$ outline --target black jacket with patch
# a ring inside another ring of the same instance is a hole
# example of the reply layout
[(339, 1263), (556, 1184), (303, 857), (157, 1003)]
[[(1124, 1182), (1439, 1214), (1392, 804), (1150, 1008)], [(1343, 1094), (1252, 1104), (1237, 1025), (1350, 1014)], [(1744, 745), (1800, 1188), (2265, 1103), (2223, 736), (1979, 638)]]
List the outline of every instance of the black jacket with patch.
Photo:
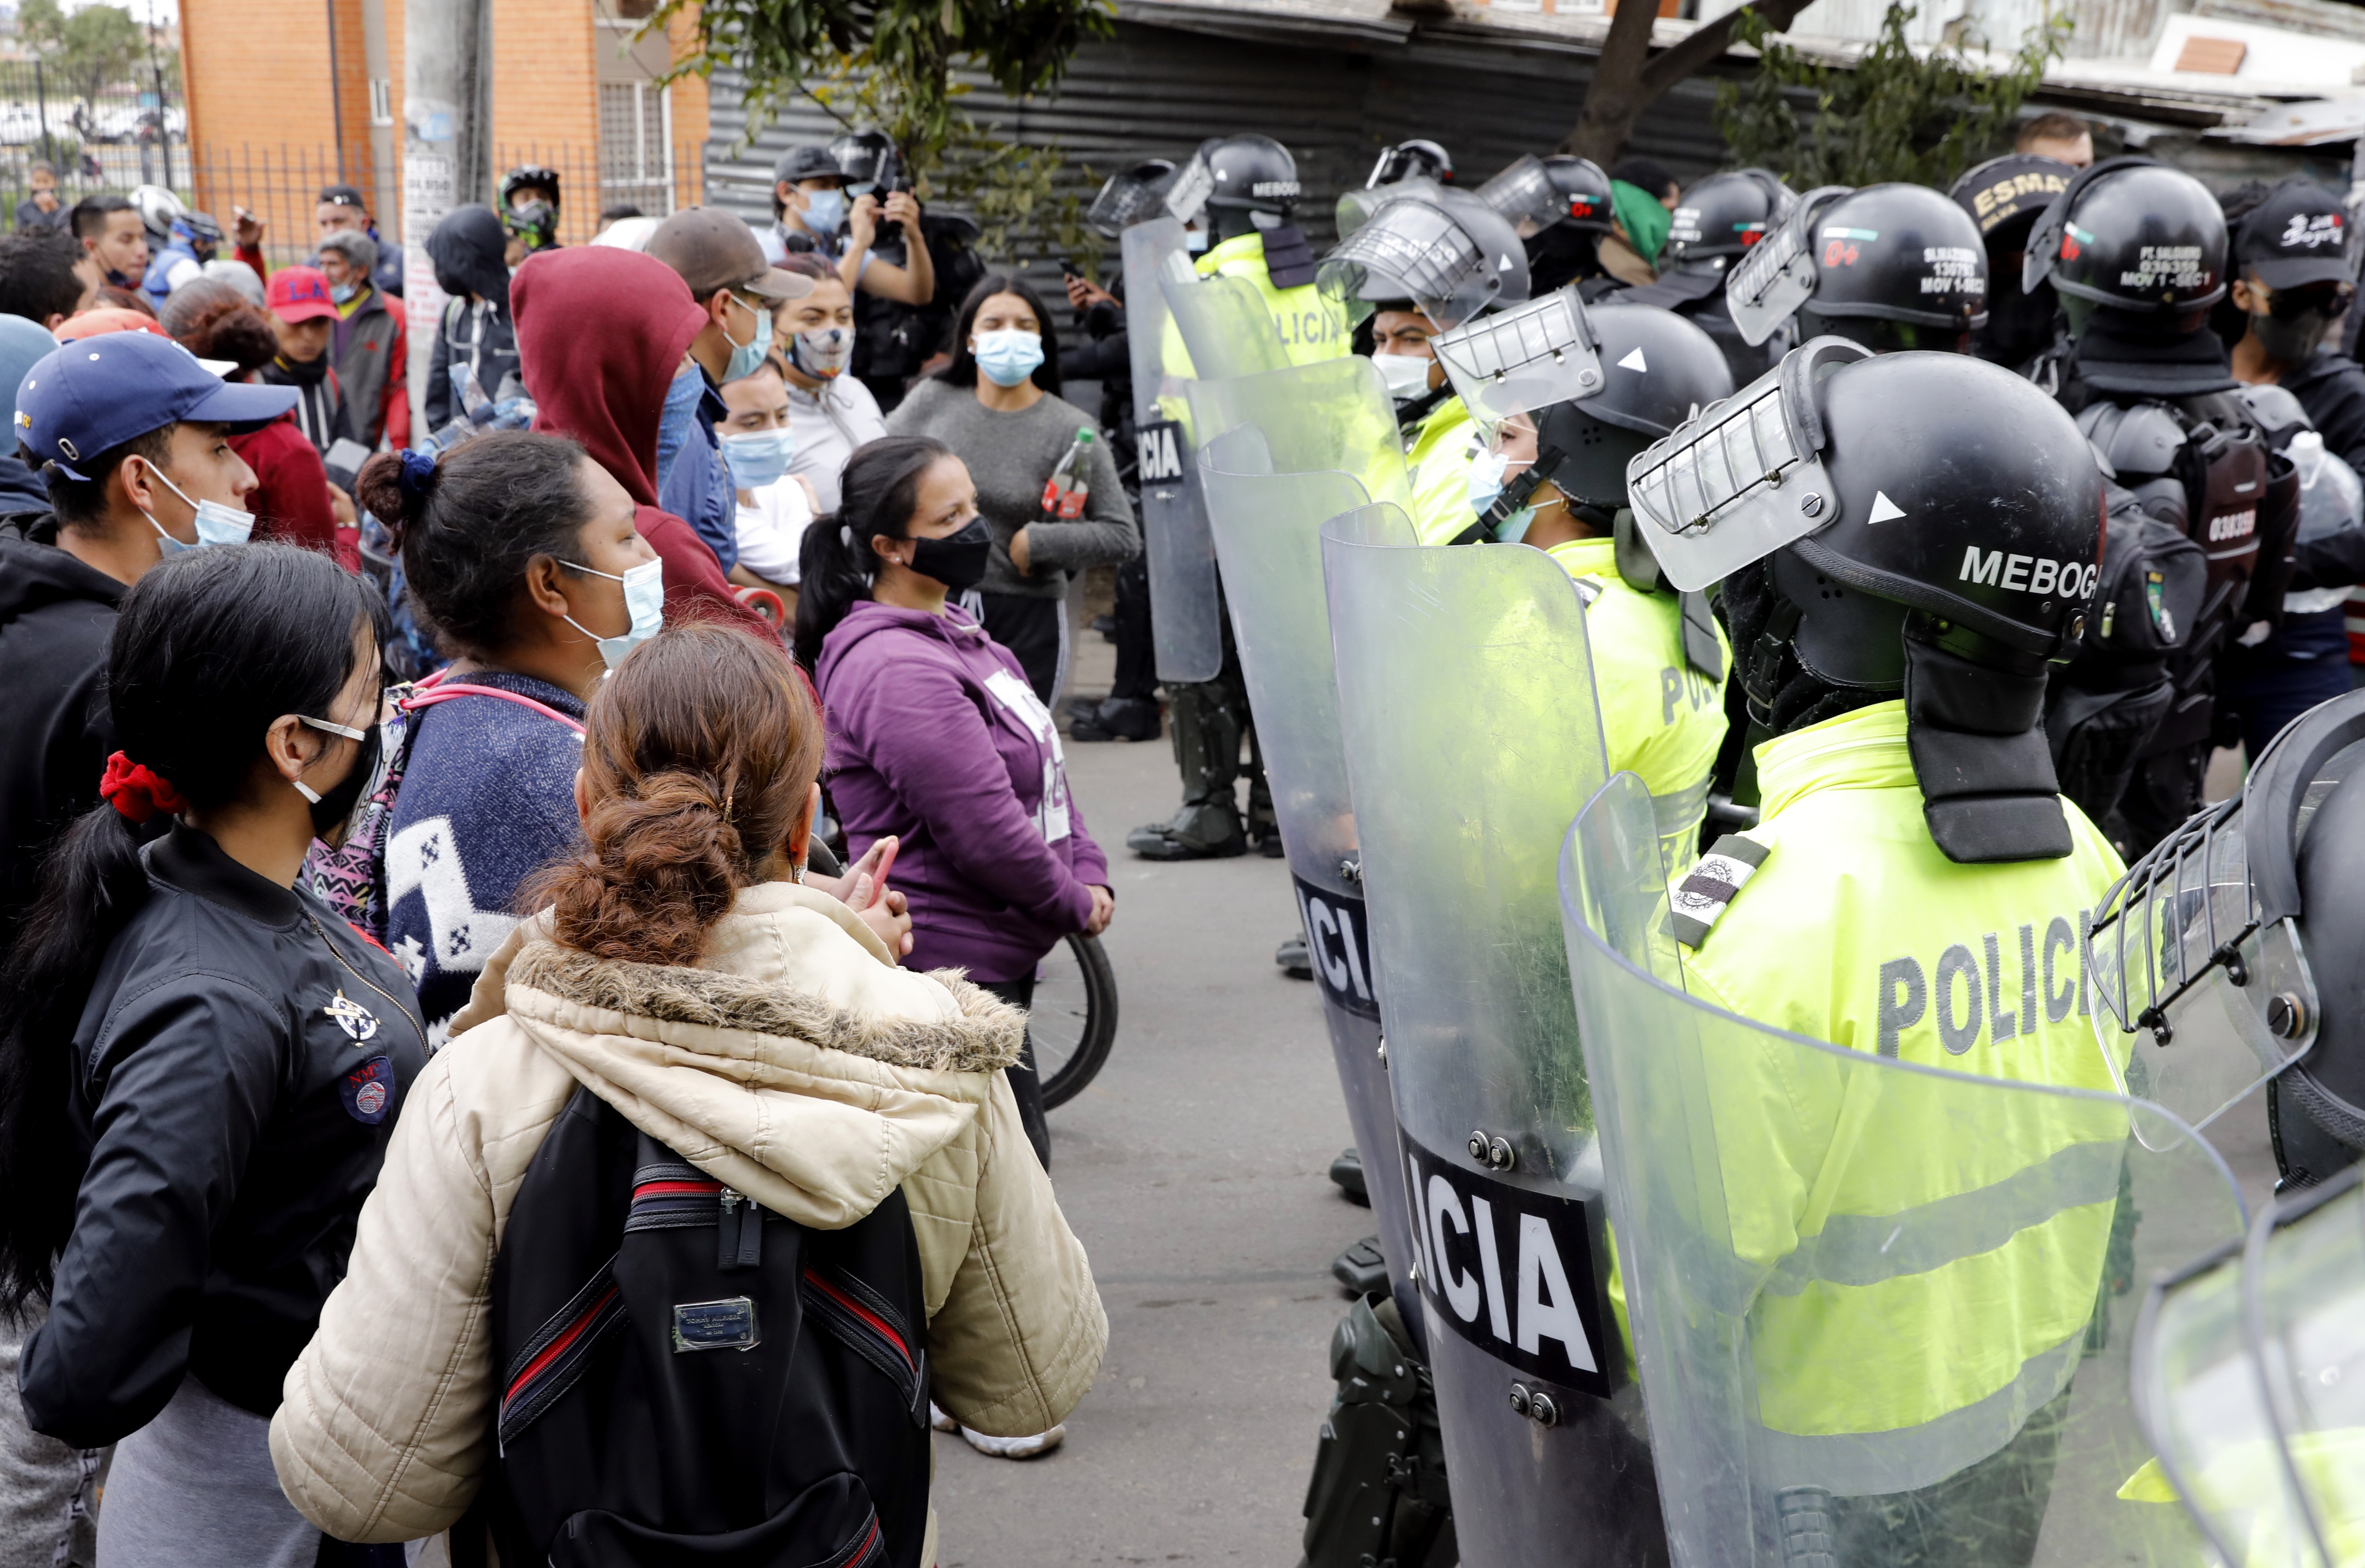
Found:
[[(0, 723), (0, 946), (5, 946), (37, 890), (40, 856), (65, 824), (97, 804), (100, 777), (116, 743), (105, 688), (106, 652), (125, 585), (58, 548), (55, 518), (39, 511), (0, 518), (0, 671), (6, 671), (6, 723)], [(27, 498), (0, 472), (0, 510)]]
[(278, 1407), (285, 1375), (316, 1328), (324, 1300), (345, 1271), (362, 1204), (375, 1184), (405, 1090), (426, 1062), (425, 1025), (400, 969), (311, 894), (275, 886), (231, 859), (206, 834), (181, 825), (146, 849), (150, 896), (107, 949), (71, 1044), (75, 1064), (65, 1115), (80, 1172), (73, 1231), (58, 1262), (50, 1314), (24, 1348), (18, 1383), (29, 1426), (81, 1448), (96, 1448), (137, 1430), (163, 1407), (186, 1372), (223, 1399), (264, 1417)]

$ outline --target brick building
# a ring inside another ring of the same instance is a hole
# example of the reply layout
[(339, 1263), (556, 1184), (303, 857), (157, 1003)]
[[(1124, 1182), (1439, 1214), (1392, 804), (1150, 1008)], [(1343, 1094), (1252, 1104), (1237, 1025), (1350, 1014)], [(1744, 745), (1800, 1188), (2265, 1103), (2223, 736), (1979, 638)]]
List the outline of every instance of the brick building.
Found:
[[(257, 212), (270, 227), (266, 243), (279, 259), (291, 259), (309, 243), (313, 196), (324, 183), (351, 183), (370, 197), (383, 233), (398, 234), (405, 0), (181, 0), (181, 30), (196, 205), (229, 222), (234, 206)], [(652, 0), (491, 0), (494, 174), (521, 162), (556, 167), (563, 181), (563, 241), (587, 241), (602, 208), (626, 203), (656, 215), (699, 200), (708, 118), (706, 84), (694, 78), (661, 90), (652, 85), (689, 32), (686, 18), (675, 21), (671, 37), (632, 41)]]

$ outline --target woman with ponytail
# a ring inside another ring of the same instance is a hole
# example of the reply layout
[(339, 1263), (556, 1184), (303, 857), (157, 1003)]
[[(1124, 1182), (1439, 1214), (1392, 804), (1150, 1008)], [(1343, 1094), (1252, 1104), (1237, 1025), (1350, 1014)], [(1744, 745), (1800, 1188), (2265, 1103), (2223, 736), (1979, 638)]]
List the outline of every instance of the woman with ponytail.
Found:
[(290, 888), (314, 838), (338, 840), (374, 777), (382, 687), (380, 610), (364, 586), (322, 555), (286, 546), (245, 545), (182, 554), (150, 571), (124, 597), (110, 644), (106, 688), (119, 744), (98, 787), (105, 803), (74, 822), (45, 865), (41, 890), (0, 974), (0, 1309), (39, 1316), (17, 1371), (28, 1426), (84, 1450), (116, 1442), (98, 1562), (308, 1568), (321, 1540), (285, 1501), (267, 1458), (266, 1418), (343, 1262), (407, 1085), (426, 1061), (426, 1031), (400, 970), (308, 892)]
[[(1024, 1022), (1015, 1011), (953, 972), (912, 972), (845, 903), (805, 884), (823, 749), (823, 722), (809, 688), (780, 653), (734, 629), (697, 622), (664, 631), (601, 683), (589, 704), (576, 798), (582, 846), (534, 884), (546, 907), (505, 940), (420, 1082), (342, 1282), (291, 1374), (273, 1429), (273, 1452), (290, 1499), (339, 1540), (398, 1542), (491, 1518), (502, 1562), (544, 1562), (549, 1541), (522, 1540), (521, 1490), (548, 1492), (546, 1469), (503, 1470), (494, 1429), (538, 1314), (516, 1324), (508, 1309), (539, 1251), (506, 1243), (536, 1225), (519, 1195), (561, 1122), (611, 1111), (764, 1216), (832, 1232), (860, 1225), (902, 1193), (924, 1282), (927, 1382), (959, 1417), (991, 1432), (1036, 1432), (1060, 1420), (1088, 1389), (1105, 1342), (1105, 1323), (1085, 1259), (1030, 1151), (1002, 1067), (1016, 1057)], [(768, 1490), (797, 1455), (768, 1431), (713, 1432), (700, 1395), (713, 1359), (673, 1355), (654, 1323), (629, 1327), (615, 1354), (663, 1383), (663, 1395), (618, 1394), (701, 1444), (730, 1440), (751, 1462), (703, 1475), (743, 1523), (762, 1519), (796, 1489)], [(639, 1522), (690, 1485), (655, 1468), (593, 1501)], [(934, 1563), (934, 1540), (880, 1500), (884, 1546), (861, 1561)], [(579, 1393), (543, 1418), (590, 1423), (594, 1453), (633, 1442), (633, 1430), (607, 1431)], [(875, 1386), (890, 1428), (910, 1418), (883, 1378)], [(483, 1561), (480, 1542), (454, 1536), (454, 1561)], [(790, 1239), (760, 1223), (762, 1258)], [(536, 1280), (564, 1300), (581, 1281)], [(925, 1492), (925, 1451), (908, 1482)]]
[[(1037, 964), (1068, 933), (1103, 931), (1115, 911), (1105, 861), (1069, 794), (1059, 738), (1050, 715), (1019, 663), (951, 599), (981, 581), (992, 541), (964, 463), (939, 442), (925, 437), (890, 437), (860, 449), (846, 465), (839, 510), (806, 532), (795, 649), (813, 670), (831, 719), (830, 787), (852, 848), (892, 834), (902, 844), (895, 868), (914, 923), (914, 965), (958, 968), (1020, 1006), (1029, 1005)], [(1048, 1165), (1048, 1129), (1032, 1058), (1013, 1071), (1037, 1152)]]

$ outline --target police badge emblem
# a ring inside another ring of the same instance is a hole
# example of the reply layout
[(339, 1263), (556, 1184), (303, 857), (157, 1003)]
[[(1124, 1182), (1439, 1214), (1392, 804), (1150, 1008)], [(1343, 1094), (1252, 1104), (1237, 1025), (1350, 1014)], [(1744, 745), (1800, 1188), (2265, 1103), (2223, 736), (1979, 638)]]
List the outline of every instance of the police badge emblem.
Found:
[(378, 1028), (378, 1019), (361, 1004), (347, 998), (340, 989), (332, 1001), (322, 1008), (322, 1012), (336, 1023), (351, 1039), (358, 1045), (374, 1037)]

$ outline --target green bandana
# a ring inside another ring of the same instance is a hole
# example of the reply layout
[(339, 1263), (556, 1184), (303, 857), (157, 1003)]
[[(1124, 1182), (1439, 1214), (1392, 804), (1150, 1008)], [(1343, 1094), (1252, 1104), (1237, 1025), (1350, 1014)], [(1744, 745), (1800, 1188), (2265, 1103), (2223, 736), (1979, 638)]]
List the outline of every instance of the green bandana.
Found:
[(1655, 265), (1671, 227), (1673, 215), (1655, 196), (1629, 182), (1612, 180), (1612, 213), (1625, 231), (1628, 241), (1645, 261)]

